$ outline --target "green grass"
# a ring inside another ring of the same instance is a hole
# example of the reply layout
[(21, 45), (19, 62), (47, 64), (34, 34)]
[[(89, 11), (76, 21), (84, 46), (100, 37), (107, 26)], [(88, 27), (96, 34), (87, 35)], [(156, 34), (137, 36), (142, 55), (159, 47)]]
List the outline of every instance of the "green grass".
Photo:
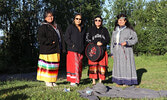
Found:
[[(57, 100), (86, 100), (88, 99), (81, 98), (77, 92), (79, 90), (85, 89), (87, 87), (92, 87), (91, 82), (92, 81), (88, 78), (87, 73), (88, 67), (86, 66), (83, 70), (81, 84), (77, 87), (70, 87), (68, 82), (66, 82), (66, 79), (58, 79), (57, 83), (59, 87), (55, 87), (51, 88), (45, 86), (44, 82), (34, 81), (18, 80), (10, 81), (0, 82), (0, 100), (4, 100), (2, 99), (9, 100)], [(156, 90), (167, 90), (167, 55), (161, 56), (146, 56), (145, 55), (141, 56), (135, 57), (136, 68), (140, 84), (139, 85), (140, 88), (146, 88)], [(116, 86), (114, 85), (116, 84), (111, 82), (111, 74), (113, 61), (110, 57), (109, 60), (109, 66), (108, 70), (109, 72), (109, 76), (104, 82), (105, 85), (112, 86)], [(111, 99), (116, 100), (136, 100), (134, 99), (114, 98), (113, 98)], [(72, 92), (63, 92), (64, 87), (65, 88), (70, 88)], [(101, 100), (109, 100), (112, 98), (106, 97), (100, 97)], [(157, 98), (153, 100), (163, 100), (167, 99), (167, 98)], [(148, 100), (146, 99), (141, 99), (144, 100)]]

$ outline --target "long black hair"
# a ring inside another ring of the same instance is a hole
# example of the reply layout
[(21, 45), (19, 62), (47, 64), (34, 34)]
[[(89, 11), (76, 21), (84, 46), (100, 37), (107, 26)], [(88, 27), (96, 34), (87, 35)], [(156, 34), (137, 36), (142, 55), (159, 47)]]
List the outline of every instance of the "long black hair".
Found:
[(116, 30), (116, 27), (120, 25), (118, 25), (118, 20), (122, 17), (124, 17), (126, 21), (125, 26), (126, 24), (126, 27), (131, 29), (134, 30), (129, 21), (127, 17), (128, 16), (124, 14), (120, 14), (118, 15), (117, 16), (117, 20), (115, 21), (115, 25), (114, 30)]
[(78, 25), (82, 27), (83, 25), (83, 20), (82, 22), (83, 18), (82, 20), (82, 14), (81, 13), (77, 13), (76, 15), (75, 13), (72, 24), (75, 25), (74, 19), (75, 21), (76, 16), (79, 16), (77, 15), (81, 16), (81, 23)]
[(96, 18), (100, 18), (101, 19), (101, 23), (100, 27), (103, 26), (103, 19), (100, 15), (96, 15), (98, 16), (95, 16), (93, 22), (94, 22), (94, 26), (97, 26), (95, 24), (95, 20)]
[(55, 19), (53, 11), (50, 9), (46, 9), (43, 16), (44, 17), (44, 22), (47, 22), (45, 19), (48, 15), (48, 14), (52, 14), (54, 18), (53, 19), (52, 23), (49, 23), (53, 25), (55, 23)]

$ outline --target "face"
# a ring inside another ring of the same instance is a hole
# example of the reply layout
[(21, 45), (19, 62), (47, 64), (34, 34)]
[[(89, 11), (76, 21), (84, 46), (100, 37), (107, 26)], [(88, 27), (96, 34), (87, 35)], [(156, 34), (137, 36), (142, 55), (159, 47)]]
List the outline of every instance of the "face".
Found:
[(125, 26), (126, 20), (124, 18), (120, 18), (119, 20), (118, 18), (118, 25), (121, 26)]
[(81, 15), (77, 15), (74, 20), (75, 25), (80, 25), (82, 20), (81, 17)]
[(48, 23), (51, 23), (53, 20), (53, 15), (50, 13), (49, 12), (45, 19)]
[(102, 23), (102, 20), (99, 18), (97, 18), (94, 20), (95, 22), (96, 27), (100, 27)]

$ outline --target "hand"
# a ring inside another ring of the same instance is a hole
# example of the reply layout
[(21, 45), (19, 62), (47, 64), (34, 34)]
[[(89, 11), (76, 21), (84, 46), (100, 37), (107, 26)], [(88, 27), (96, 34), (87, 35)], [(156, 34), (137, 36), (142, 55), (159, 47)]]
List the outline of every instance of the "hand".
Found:
[(74, 46), (76, 45), (72, 45), (72, 48), (76, 47)]
[(126, 42), (121, 43), (122, 46), (125, 46), (126, 44)]
[(55, 41), (54, 41), (51, 43), (55, 44)]
[(102, 44), (99, 40), (97, 43), (98, 46), (101, 46)]
[(115, 57), (111, 56), (113, 60), (113, 58)]

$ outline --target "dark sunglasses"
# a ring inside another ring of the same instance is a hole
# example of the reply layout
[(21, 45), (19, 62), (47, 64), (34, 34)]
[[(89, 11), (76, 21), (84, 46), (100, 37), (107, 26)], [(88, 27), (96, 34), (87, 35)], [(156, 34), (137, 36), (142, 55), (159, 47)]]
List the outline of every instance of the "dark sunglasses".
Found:
[(74, 18), (77, 20), (83, 20), (79, 18), (78, 18)]
[(95, 20), (96, 23), (97, 21), (100, 22), (102, 21), (100, 20)]

